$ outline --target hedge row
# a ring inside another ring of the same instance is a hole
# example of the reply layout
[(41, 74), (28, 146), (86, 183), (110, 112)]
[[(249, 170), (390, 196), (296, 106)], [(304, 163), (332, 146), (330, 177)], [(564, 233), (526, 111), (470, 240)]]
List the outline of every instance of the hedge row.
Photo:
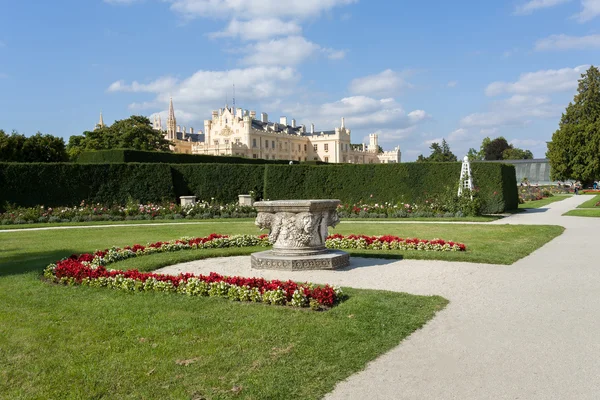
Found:
[[(361, 201), (376, 202), (393, 201), (422, 202), (434, 195), (456, 190), (460, 173), (460, 163), (414, 163), (354, 165), (350, 164), (313, 166), (301, 165), (182, 164), (145, 164), (131, 163), (109, 164), (84, 164), (0, 163), (0, 209), (7, 202), (21, 206), (71, 206), (79, 204), (82, 200), (107, 204), (124, 204), (130, 197), (143, 202), (174, 201), (181, 195), (195, 195), (201, 200), (215, 199), (220, 202), (237, 202), (238, 195), (254, 191), (257, 198), (282, 199), (334, 198), (353, 203)], [(514, 167), (502, 164), (473, 163), (473, 172), (485, 213), (496, 213), (518, 208), (518, 197)]]
[[(315, 167), (309, 166), (266, 166), (264, 197), (272, 199), (286, 199), (335, 198), (352, 203), (364, 201), (370, 202), (401, 201), (408, 203), (421, 203), (435, 195), (440, 195), (457, 189), (460, 175), (461, 163), (403, 163), (399, 164), (377, 164), (357, 165), (341, 164)], [(518, 208), (518, 197), (514, 167), (502, 164), (472, 163), (472, 172), (483, 204), (483, 213), (497, 213)]]
[(97, 164), (108, 163), (130, 163), (134, 162), (141, 163), (189, 164), (207, 163), (246, 164), (289, 164), (289, 161), (283, 160), (275, 160), (253, 159), (230, 156), (199, 155), (193, 154), (172, 153), (134, 150), (128, 149), (115, 149), (111, 150), (87, 151), (80, 154), (77, 159), (77, 163), (93, 163)]

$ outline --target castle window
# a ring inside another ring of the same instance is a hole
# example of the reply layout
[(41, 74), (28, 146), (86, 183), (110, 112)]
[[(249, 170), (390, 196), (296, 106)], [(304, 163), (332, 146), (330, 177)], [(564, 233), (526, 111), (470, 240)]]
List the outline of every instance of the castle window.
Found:
[(269, 148), (269, 143), (267, 139), (265, 142), (265, 148), (269, 149), (267, 148)]
[(343, 159), (344, 164), (346, 161), (347, 163), (347, 158), (344, 154)]
[(329, 162), (329, 157), (324, 157), (324, 161), (327, 162)]
[(257, 154), (253, 154), (253, 158), (256, 159), (257, 159)]
[(219, 145), (219, 141), (218, 140), (214, 140), (214, 145), (217, 146)]
[(328, 152), (328, 144), (326, 144), (328, 143), (324, 144), (324, 151), (327, 152)]
[(272, 148), (275, 149), (276, 148), (275, 143), (275, 141), (272, 141)]
[(308, 145), (304, 144), (304, 152), (308, 151), (307, 150), (307, 146)]
[(315, 152), (318, 151), (318, 144), (314, 144), (313, 147), (313, 148)]
[[(257, 146), (256, 140), (255, 138), (252, 140), (253, 146), (255, 149)], [(254, 158), (256, 158), (255, 156)]]

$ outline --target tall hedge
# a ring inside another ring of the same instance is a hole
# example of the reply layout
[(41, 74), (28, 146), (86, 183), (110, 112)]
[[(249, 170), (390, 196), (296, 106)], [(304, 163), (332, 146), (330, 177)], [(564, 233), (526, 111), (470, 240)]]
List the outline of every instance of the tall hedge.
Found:
[(144, 202), (151, 201), (172, 200), (175, 196), (169, 165), (159, 164), (122, 164), (82, 165), (67, 163), (48, 164), (44, 163), (0, 163), (0, 210), (7, 202), (21, 206), (70, 206), (77, 205), (83, 200), (96, 203), (109, 204), (117, 203), (124, 204), (130, 197)]
[(131, 162), (146, 163), (185, 164), (206, 163), (245, 164), (289, 164), (288, 160), (275, 160), (255, 159), (240, 157), (228, 156), (203, 155), (144, 151), (125, 149), (116, 149), (112, 150), (103, 150), (82, 152), (77, 159), (77, 163), (127, 163)]
[[(82, 164), (0, 163), (0, 212), (6, 201), (21, 206), (62, 206), (79, 204), (82, 200), (107, 204), (117, 203), (124, 204), (130, 197), (143, 202), (176, 201), (181, 195), (196, 195), (199, 200), (236, 201), (239, 195), (254, 191), (257, 198), (278, 199), (336, 198), (346, 202), (372, 201), (377, 202), (391, 201), (420, 202), (439, 194), (456, 190), (460, 174), (460, 163), (418, 163), (357, 165), (344, 164), (313, 166), (307, 165), (184, 164), (138, 163), (99, 164)], [(514, 166), (492, 163), (472, 163), (475, 182), (482, 200), (484, 213), (495, 213), (517, 208), (518, 198)]]
[[(386, 201), (421, 202), (431, 197), (457, 188), (460, 175), (461, 163), (403, 163), (401, 164), (370, 164), (360, 165), (342, 164), (323, 166), (277, 166), (271, 165), (265, 166), (265, 198), (274, 199), (287, 199), (334, 198), (353, 203), (364, 201), (382, 202)], [(502, 164), (474, 163), (472, 167), (475, 182), (482, 200), (484, 213), (496, 213), (516, 208), (518, 203), (514, 167)]]
[(223, 202), (231, 202), (238, 201), (238, 194), (247, 194), (254, 190), (256, 198), (262, 198), (264, 179), (264, 165), (198, 164), (173, 164), (171, 168), (174, 186), (177, 196), (188, 195), (195, 195), (200, 200), (208, 201), (212, 199)]

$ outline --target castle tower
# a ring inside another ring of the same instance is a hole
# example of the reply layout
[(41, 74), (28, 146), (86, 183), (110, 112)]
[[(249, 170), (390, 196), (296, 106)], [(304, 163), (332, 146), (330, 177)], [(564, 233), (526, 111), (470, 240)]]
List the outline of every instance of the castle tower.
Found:
[(177, 128), (172, 98), (170, 98), (169, 111), (169, 113), (167, 121), (167, 136), (166, 138), (170, 140), (174, 140), (176, 137), (176, 126)]
[(98, 129), (102, 128), (106, 126), (104, 123), (103, 119), (103, 115), (101, 111), (100, 114), (100, 116), (98, 124), (97, 123), (94, 129)]
[(369, 135), (370, 143), (369, 141), (369, 146), (368, 150), (372, 152), (378, 153), (379, 149), (378, 142), (378, 135), (374, 133), (373, 133)]

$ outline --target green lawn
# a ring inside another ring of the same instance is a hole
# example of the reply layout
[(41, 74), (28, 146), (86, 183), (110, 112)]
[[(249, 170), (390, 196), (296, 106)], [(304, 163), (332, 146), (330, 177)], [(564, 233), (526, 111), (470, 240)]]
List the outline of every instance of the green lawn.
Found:
[[(29, 224), (7, 225), (0, 225), (0, 230), (11, 229), (42, 228), (47, 227), (76, 226), (90, 226), (113, 225), (129, 225), (166, 224), (182, 224), (186, 225), (195, 224), (234, 223), (254, 221), (254, 218), (242, 218), (226, 219), (190, 220), (186, 219), (176, 220), (163, 219), (153, 220), (101, 221), (76, 222), (60, 223), (43, 223)], [(489, 215), (484, 216), (455, 218), (418, 217), (412, 218), (342, 218), (341, 221), (394, 221), (403, 222), (401, 221), (418, 222), (490, 222), (501, 218), (501, 216)]]
[[(68, 255), (108, 247), (173, 239), (183, 236), (202, 236), (212, 233), (258, 233), (252, 221), (225, 223), (77, 229), (0, 233), (0, 398), (67, 398), (223, 399), (228, 398), (261, 399), (317, 399), (333, 389), (337, 382), (364, 368), (367, 363), (395, 346), (404, 338), (420, 327), (448, 302), (442, 298), (415, 296), (409, 294), (344, 288), (350, 299), (329, 311), (320, 313), (290, 308), (231, 302), (224, 299), (150, 293), (132, 294), (100, 288), (58, 286), (40, 281), (41, 270), (49, 263)], [(441, 238), (467, 243), (469, 251), (465, 253), (403, 252), (385, 253), (394, 257), (458, 260), (509, 264), (526, 255), (562, 232), (562, 228), (553, 226), (382, 224), (364, 223), (340, 224), (335, 233), (394, 234), (406, 237)], [(113, 267), (150, 269), (180, 261), (227, 254), (247, 254), (255, 249), (225, 249), (221, 250), (193, 250), (147, 256), (118, 263)], [(374, 252), (354, 251), (355, 255), (375, 256)]]
[(579, 205), (577, 209), (571, 210), (562, 215), (569, 216), (594, 217), (600, 217), (600, 207), (597, 207), (594, 205), (600, 201), (600, 195), (595, 195), (594, 197)]
[(540, 208), (552, 203), (564, 200), (565, 199), (571, 197), (570, 195), (554, 195), (556, 196), (544, 198), (540, 200), (528, 201), (522, 204), (518, 204), (520, 209), (529, 209)]

